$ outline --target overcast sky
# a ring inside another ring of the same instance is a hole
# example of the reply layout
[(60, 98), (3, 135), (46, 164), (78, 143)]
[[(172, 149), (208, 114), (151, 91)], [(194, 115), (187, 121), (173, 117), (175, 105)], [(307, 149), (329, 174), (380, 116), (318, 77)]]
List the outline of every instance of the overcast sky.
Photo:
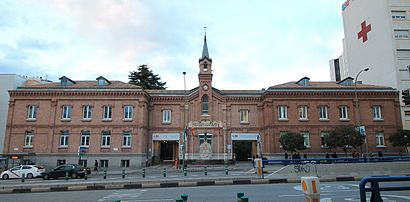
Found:
[(310, 77), (312, 81), (330, 81), (329, 60), (338, 57), (342, 52), (343, 28), (342, 24), (341, 7), (344, 0), (317, 0), (313, 1), (299, 0), (243, 0), (181, 0), (177, 1), (163, 0), (71, 0), (62, 1), (54, 0), (1, 0), (0, 5), (0, 73), (13, 73), (21, 75), (46, 77), (50, 80), (57, 81), (59, 77), (66, 76), (73, 80), (93, 80), (99, 76), (103, 76), (110, 80), (117, 80), (128, 82), (128, 74), (142, 64), (146, 64), (167, 83), (167, 89), (183, 89), (183, 71), (187, 71), (187, 89), (198, 86), (198, 60), (202, 53), (204, 26), (207, 26), (207, 37), (210, 56), (213, 60), (213, 86), (222, 90), (251, 89), (255, 90), (291, 81), (296, 81), (305, 76)]

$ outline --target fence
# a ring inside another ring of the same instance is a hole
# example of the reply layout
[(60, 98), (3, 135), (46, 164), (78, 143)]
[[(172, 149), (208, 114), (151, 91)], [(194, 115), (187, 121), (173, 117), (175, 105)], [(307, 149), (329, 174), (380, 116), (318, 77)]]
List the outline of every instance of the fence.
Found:
[(271, 165), (280, 164), (286, 165), (293, 164), (304, 164), (308, 163), (313, 164), (311, 163), (318, 164), (340, 163), (365, 163), (386, 162), (395, 162), (406, 161), (410, 161), (410, 156), (388, 156), (384, 157), (380, 157), (358, 158), (316, 158), (298, 159), (294, 159), (272, 160), (263, 160), (263, 165), (267, 164)]
[[(372, 192), (370, 200), (371, 202), (376, 201), (383, 201), (380, 194), (380, 191), (401, 191), (410, 190), (410, 186), (388, 187), (380, 187), (379, 182), (391, 182), (406, 181), (410, 181), (410, 176), (394, 176), (390, 177), (367, 177), (362, 179), (359, 184), (360, 194), (360, 198), (361, 202), (366, 202), (366, 192)], [(369, 183), (370, 181), (370, 188), (365, 187), (367, 183)]]

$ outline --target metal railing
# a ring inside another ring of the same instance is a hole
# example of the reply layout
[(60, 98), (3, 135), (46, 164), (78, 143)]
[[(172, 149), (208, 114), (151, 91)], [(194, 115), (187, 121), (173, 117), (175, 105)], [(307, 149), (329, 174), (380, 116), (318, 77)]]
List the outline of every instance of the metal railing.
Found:
[(367, 163), (388, 162), (395, 162), (406, 161), (410, 161), (410, 156), (387, 156), (385, 157), (380, 157), (358, 158), (317, 158), (297, 159), (293, 159), (271, 160), (263, 160), (263, 164), (266, 165), (266, 164), (270, 165), (281, 164), (285, 165), (294, 164), (304, 164), (308, 163), (313, 164), (311, 163), (319, 164), (340, 163)]
[[(380, 191), (401, 191), (410, 190), (410, 186), (401, 186), (391, 187), (393, 186), (385, 187), (380, 187), (379, 182), (391, 182), (406, 181), (410, 181), (410, 176), (393, 176), (389, 177), (366, 177), (361, 180), (359, 184), (360, 194), (360, 198), (361, 202), (366, 202), (366, 192), (372, 192), (370, 200), (371, 202), (376, 201), (383, 201), (380, 194)], [(366, 184), (369, 183), (370, 181), (370, 188), (366, 188)]]

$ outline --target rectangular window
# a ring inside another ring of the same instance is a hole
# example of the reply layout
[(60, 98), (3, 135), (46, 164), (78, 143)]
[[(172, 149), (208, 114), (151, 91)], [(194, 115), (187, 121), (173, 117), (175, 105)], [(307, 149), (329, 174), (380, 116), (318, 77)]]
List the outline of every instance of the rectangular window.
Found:
[(128, 106), (124, 106), (124, 119), (129, 120), (133, 119), (133, 106), (127, 105)]
[(240, 110), (240, 123), (249, 123), (249, 110)]
[(84, 106), (83, 109), (83, 119), (91, 119), (92, 117), (92, 106), (86, 105), (88, 106)]
[(279, 120), (286, 120), (288, 119), (287, 112), (287, 106), (279, 106), (278, 108)]
[(406, 19), (406, 11), (393, 11), (391, 12), (392, 16), (392, 19), (395, 20), (402, 19)]
[(79, 161), (79, 165), (83, 167), (87, 167), (88, 163), (87, 165), (87, 160), (81, 159)]
[(36, 119), (37, 111), (37, 106), (33, 105), (29, 105), (31, 106), (28, 106), (27, 117), (27, 119)]
[(171, 110), (163, 110), (163, 123), (170, 123), (171, 121)]
[(321, 134), (321, 147), (324, 148), (328, 148), (327, 139), (328, 136), (329, 138), (329, 132), (325, 131), (322, 131)]
[(81, 134), (81, 138), (80, 142), (81, 140), (80, 145), (83, 146), (88, 147), (90, 142), (89, 143), (90, 139), (90, 132), (88, 131), (82, 131)]
[(409, 30), (394, 30), (394, 37), (397, 39), (409, 39)]
[(302, 137), (303, 135), (304, 140), (304, 144), (306, 147), (310, 147), (310, 140), (309, 135), (310, 137), (309, 132), (301, 132)]
[(328, 106), (320, 106), (319, 109), (319, 119), (322, 120), (328, 120)]
[(69, 132), (67, 131), (61, 131), (60, 136), (60, 145), (58, 146), (63, 147), (68, 147)]
[(348, 107), (346, 106), (340, 106), (339, 110), (340, 114), (340, 119), (345, 120), (349, 119), (348, 118)]
[(383, 132), (376, 132), (376, 147), (385, 147), (384, 134)]
[(307, 106), (300, 106), (298, 107), (299, 119), (305, 120), (308, 119), (308, 110)]
[(200, 134), (199, 137), (199, 143), (200, 145), (206, 141), (207, 143), (212, 144), (212, 135), (206, 134)]
[(33, 143), (34, 133), (33, 131), (26, 131), (25, 138), (25, 143), (24, 147), (33, 147)]
[(381, 106), (373, 106), (372, 109), (373, 115), (373, 119), (376, 120), (380, 120), (382, 119), (381, 110)]
[(100, 160), (100, 167), (103, 168), (108, 168), (108, 160)]
[(66, 105), (64, 107), (63, 105), (62, 119), (71, 119), (72, 106)]
[(122, 145), (122, 147), (131, 147), (131, 133), (127, 131), (128, 132), (123, 132)]
[(110, 120), (112, 119), (112, 106), (104, 106), (103, 109), (103, 119)]
[(109, 147), (110, 145), (110, 131), (103, 131), (102, 134), (102, 139), (101, 146), (104, 147)]
[(130, 160), (121, 160), (121, 167), (124, 167), (122, 168), (126, 167), (130, 167)]

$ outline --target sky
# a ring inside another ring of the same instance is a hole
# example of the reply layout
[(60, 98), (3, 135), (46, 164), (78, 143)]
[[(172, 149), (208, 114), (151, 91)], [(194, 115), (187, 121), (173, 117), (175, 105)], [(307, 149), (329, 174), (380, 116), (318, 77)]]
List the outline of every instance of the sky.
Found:
[(127, 82), (130, 71), (136, 71), (139, 65), (145, 64), (165, 82), (168, 90), (184, 89), (184, 85), (182, 72), (186, 72), (186, 89), (198, 87), (199, 60), (202, 50), (205, 25), (209, 54), (212, 59), (213, 79), (213, 87), (223, 90), (257, 90), (292, 81), (297, 81), (306, 76), (313, 81), (330, 81), (329, 60), (337, 57), (342, 54), (343, 27), (342, 22), (341, 7), (344, 0), (317, 0), (313, 1), (299, 0), (231, 0), (181, 0), (175, 1), (161, 0), (11, 0), (1, 0), (0, 5), (0, 73), (12, 73), (32, 77), (43, 77), (55, 82), (63, 75), (73, 80), (94, 80), (101, 75), (110, 80), (117, 80)]

